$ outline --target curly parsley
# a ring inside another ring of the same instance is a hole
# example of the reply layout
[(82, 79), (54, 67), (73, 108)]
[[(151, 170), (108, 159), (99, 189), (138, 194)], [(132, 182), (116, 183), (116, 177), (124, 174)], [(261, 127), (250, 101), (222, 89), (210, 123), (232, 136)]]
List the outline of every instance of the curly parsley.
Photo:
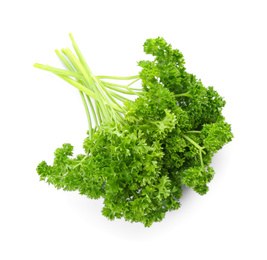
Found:
[[(56, 150), (54, 162), (52, 166), (43, 161), (38, 165), (37, 170), (41, 180), (53, 185), (57, 188), (71, 191), (78, 190), (81, 194), (93, 199), (104, 198), (104, 206), (102, 212), (108, 219), (123, 218), (128, 221), (143, 223), (147, 228), (154, 222), (162, 221), (167, 211), (175, 210), (180, 207), (179, 199), (182, 195), (182, 185), (193, 188), (199, 195), (204, 195), (208, 190), (207, 184), (211, 181), (214, 175), (214, 171), (210, 165), (213, 155), (234, 138), (229, 125), (221, 113), (226, 101), (211, 87), (206, 88), (194, 75), (186, 72), (184, 59), (182, 54), (179, 50), (175, 49), (162, 38), (148, 39), (144, 44), (144, 50), (147, 54), (151, 54), (156, 58), (152, 61), (139, 61), (138, 65), (142, 68), (138, 76), (128, 77), (94, 76), (88, 66), (71, 34), (70, 35), (77, 57), (68, 48), (56, 52), (65, 65), (67, 70), (58, 69), (36, 63), (35, 67), (53, 72), (79, 90), (86, 113), (89, 127), (88, 136), (84, 141), (85, 154), (73, 157), (73, 146), (66, 144)], [(132, 80), (127, 86), (108, 82), (103, 80), (113, 79)], [(142, 89), (132, 88), (132, 84), (141, 79), (142, 83)], [(138, 96), (134, 101), (128, 100), (127, 95), (134, 95)]]

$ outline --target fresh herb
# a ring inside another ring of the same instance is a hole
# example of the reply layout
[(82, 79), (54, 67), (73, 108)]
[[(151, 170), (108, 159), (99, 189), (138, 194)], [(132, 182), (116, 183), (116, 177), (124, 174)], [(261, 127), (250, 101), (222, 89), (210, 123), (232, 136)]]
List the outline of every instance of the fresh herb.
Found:
[[(58, 69), (38, 64), (33, 66), (52, 72), (74, 86), (79, 90), (86, 112), (89, 128), (88, 135), (84, 141), (84, 147), (85, 153), (73, 157), (73, 146), (66, 144), (56, 150), (54, 162), (52, 166), (43, 161), (38, 165), (37, 170), (41, 180), (53, 185), (57, 188), (69, 191), (77, 190), (81, 194), (93, 199), (104, 198), (104, 206), (102, 212), (108, 219), (123, 218), (128, 221), (143, 223), (147, 228), (154, 222), (162, 221), (167, 211), (178, 209), (180, 205), (179, 200), (182, 195), (182, 185), (190, 187), (203, 196), (208, 190), (207, 184), (211, 181), (214, 175), (214, 170), (210, 166), (213, 155), (227, 143), (232, 140), (231, 126), (225, 122), (222, 112), (225, 102), (221, 96), (211, 87), (206, 88), (194, 75), (186, 72), (184, 59), (182, 54), (179, 50), (175, 49), (162, 38), (148, 39), (144, 44), (144, 50), (147, 54), (151, 54), (156, 58), (152, 61), (141, 61), (137, 64), (142, 68), (138, 76), (128, 77), (94, 76), (85, 61), (72, 35), (70, 35), (77, 57), (68, 48), (56, 52), (59, 57), (65, 65), (67, 70)], [(129, 84), (124, 85), (108, 82), (114, 80), (131, 80)], [(132, 88), (133, 84), (139, 79), (142, 83), (142, 88)], [(127, 95), (135, 95), (136, 99), (132, 102)]]

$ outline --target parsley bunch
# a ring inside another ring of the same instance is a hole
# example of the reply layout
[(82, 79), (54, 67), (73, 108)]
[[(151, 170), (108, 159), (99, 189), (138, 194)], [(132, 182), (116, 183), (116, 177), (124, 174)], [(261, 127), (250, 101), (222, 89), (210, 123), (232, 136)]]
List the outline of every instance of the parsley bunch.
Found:
[[(214, 170), (210, 166), (213, 155), (233, 138), (231, 128), (221, 113), (226, 101), (211, 87), (206, 88), (196, 76), (187, 72), (184, 66), (185, 62), (182, 54), (179, 50), (175, 49), (162, 38), (148, 39), (144, 44), (144, 53), (151, 54), (155, 57), (153, 61), (138, 61), (141, 70), (138, 76), (128, 77), (94, 76), (85, 61), (72, 35), (70, 35), (77, 57), (68, 49), (56, 52), (68, 70), (63, 70), (38, 64), (34, 66), (54, 73), (69, 83), (78, 88), (86, 111), (89, 129), (87, 138), (83, 141), (85, 154), (73, 155), (73, 146), (66, 144), (56, 150), (53, 165), (49, 165), (44, 161), (38, 165), (37, 170), (41, 180), (53, 185), (57, 188), (69, 191), (77, 190), (81, 194), (93, 199), (104, 198), (104, 206), (102, 212), (108, 219), (123, 218), (128, 221), (143, 223), (147, 228), (154, 222), (162, 221), (167, 211), (178, 209), (180, 205), (179, 200), (182, 195), (182, 185), (193, 188), (199, 195), (204, 195), (208, 190), (207, 184), (211, 181), (214, 175)], [(127, 86), (108, 82), (102, 79), (109, 79), (132, 80)], [(142, 89), (132, 88), (132, 84), (139, 80), (142, 80)], [(127, 95), (137, 95), (134, 101), (128, 100)]]

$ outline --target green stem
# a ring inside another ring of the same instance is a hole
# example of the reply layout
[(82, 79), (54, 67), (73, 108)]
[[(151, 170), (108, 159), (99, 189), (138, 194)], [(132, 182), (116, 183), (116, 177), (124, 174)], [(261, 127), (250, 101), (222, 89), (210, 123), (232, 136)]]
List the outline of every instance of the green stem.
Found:
[(76, 165), (72, 168), (74, 169), (80, 165), (81, 165), (84, 160), (89, 157), (88, 153), (87, 155), (85, 155), (83, 159)]
[(88, 88), (89, 86), (93, 89), (92, 90), (96, 95), (98, 99), (100, 106), (103, 106), (102, 110), (104, 114), (104, 117), (106, 121), (112, 121), (115, 111), (112, 109), (105, 109), (105, 105), (107, 105), (116, 110), (120, 112), (123, 112), (123, 110), (119, 105), (114, 102), (111, 102), (110, 99), (113, 101), (112, 98), (109, 93), (101, 84), (95, 76), (94, 76), (89, 68), (85, 62), (80, 52), (76, 45), (75, 50), (76, 51), (78, 58), (79, 56), (80, 61), (76, 58), (72, 52), (67, 48), (63, 50), (74, 66), (77, 71), (81, 73), (84, 77), (86, 82), (89, 83)]
[(178, 97), (188, 97), (192, 98), (192, 95), (188, 94), (190, 93), (188, 92), (180, 94), (176, 94), (173, 96)]
[(127, 98), (119, 95), (114, 92), (111, 92), (111, 95), (115, 97), (117, 99), (123, 102), (128, 101), (129, 101), (131, 100)]
[(197, 148), (204, 154), (206, 154), (204, 150), (203, 152), (204, 147), (199, 146), (197, 143), (187, 136), (183, 134), (182, 135), (183, 137), (191, 143)]
[(110, 102), (108, 98), (105, 96), (105, 92), (101, 89), (98, 89), (95, 83), (96, 83), (93, 75), (87, 74), (90, 73), (89, 67), (87, 71), (80, 62), (71, 51), (67, 48), (62, 50), (62, 52), (66, 55), (73, 65), (77, 71), (81, 73), (84, 76), (87, 88), (91, 88), (91, 89), (94, 94), (95, 98), (91, 95), (88, 95), (97, 100), (102, 108), (104, 118), (108, 121), (112, 120), (108, 110), (104, 106), (108, 105), (121, 112), (123, 112), (123, 110), (115, 104)]
[[(66, 67), (67, 69), (68, 67), (69, 71), (78, 75), (82, 77), (79, 80), (76, 75), (76, 80), (81, 84), (82, 82), (80, 81), (84, 80), (83, 76), (75, 72), (75, 69), (73, 67), (59, 50), (55, 50), (56, 53)], [(86, 113), (89, 127), (89, 133), (90, 139), (92, 136), (92, 124), (89, 110), (82, 91), (79, 91), (82, 98), (82, 99)], [(86, 97), (90, 105), (90, 98), (87, 94)], [(94, 116), (94, 111), (92, 108), (92, 110)]]
[(120, 89), (120, 87), (118, 87), (118, 85), (110, 83), (103, 81), (101, 81), (105, 86), (106, 87), (108, 88), (124, 94), (133, 95), (138, 95), (138, 94), (131, 90), (126, 87), (124, 88), (128, 90), (128, 91)]
[(140, 78), (139, 75), (135, 75), (137, 76), (124, 77), (120, 77), (106, 76), (95, 76), (99, 79), (114, 79), (123, 80), (138, 79)]
[(70, 71), (63, 70), (54, 68), (53, 67), (40, 64), (34, 64), (34, 67), (52, 72), (66, 81), (79, 89), (80, 95), (82, 99), (86, 113), (89, 129), (89, 135), (92, 136), (92, 124), (87, 104), (84, 97), (83, 93), (85, 93), (88, 95), (93, 95), (93, 99), (94, 98), (94, 94), (95, 93), (91, 92), (89, 94), (87, 90), (87, 94), (83, 86), (79, 83), (69, 78), (68, 76), (74, 77), (78, 80), (83, 76), (73, 71), (75, 70), (70, 66), (70, 65), (63, 55), (57, 51), (56, 51), (58, 55), (61, 59), (65, 65)]
[(98, 122), (94, 107), (93, 106), (91, 99), (88, 95), (86, 95), (87, 99), (93, 115), (95, 123), (95, 126), (99, 125), (98, 124)]
[(204, 166), (202, 156), (202, 151), (200, 149), (199, 152), (201, 165), (204, 169)]
[(66, 56), (69, 61), (69, 62), (74, 69), (75, 70), (79, 73), (82, 74), (81, 66), (78, 61), (74, 54), (67, 48), (63, 49), (61, 49), (61, 52)]
[[(101, 87), (101, 90), (106, 94), (108, 98), (106, 99), (108, 103), (114, 104), (116, 105), (123, 110), (122, 112), (124, 112), (124, 109), (120, 106), (112, 96), (112, 92), (110, 92), (102, 82), (102, 81), (98, 79), (93, 75), (91, 75), (93, 79), (97, 84), (100, 89)], [(116, 116), (118, 112), (113, 110), (110, 110), (111, 116), (111, 120), (109, 121), (115, 120), (113, 121), (117, 122), (117, 116)]]
[(95, 93), (90, 90), (81, 84), (76, 81), (75, 81), (70, 78), (69, 77), (58, 74), (55, 74), (72, 85), (85, 93), (91, 97), (96, 100), (98, 100), (98, 98)]
[(62, 75), (76, 78), (77, 79), (83, 79), (83, 76), (75, 72), (71, 71), (64, 70), (62, 69), (58, 69), (47, 65), (43, 65), (41, 64), (35, 63), (33, 66), (40, 69), (52, 72), (53, 73)]
[[(99, 126), (104, 121), (111, 121), (123, 123), (123, 116), (121, 113), (125, 112), (123, 107), (117, 102), (121, 101), (130, 100), (116, 93), (117, 92), (129, 95), (140, 95), (141, 89), (128, 88), (130, 86), (140, 79), (139, 75), (128, 77), (98, 76), (93, 75), (71, 33), (70, 36), (76, 55), (74, 55), (71, 50), (67, 48), (60, 51), (56, 49), (56, 53), (65, 66), (69, 70), (59, 69), (46, 65), (38, 64), (34, 64), (34, 67), (52, 72), (53, 73), (78, 89), (84, 105), (87, 117), (89, 129), (89, 135), (91, 139), (93, 134), (91, 113), (92, 114), (95, 122), (95, 127)], [(122, 85), (106, 82), (99, 79), (129, 80), (133, 80), (132, 82), (126, 85)], [(135, 92), (136, 89), (139, 93)], [(85, 98), (85, 97), (87, 98), (87, 103)]]
[(73, 47), (81, 63), (84, 67), (86, 71), (90, 74), (92, 74), (92, 73), (82, 54), (78, 46), (73, 37), (71, 33), (69, 35), (72, 42)]
[(105, 92), (111, 101), (118, 105), (120, 108), (120, 106), (113, 98), (110, 91), (108, 90), (101, 80), (97, 80), (97, 82)]
[(139, 93), (137, 92), (135, 91), (143, 92), (143, 90), (139, 88), (140, 89), (136, 88), (129, 88), (129, 90), (131, 90), (135, 92), (135, 93)]
[[(98, 101), (100, 101), (99, 100), (95, 93), (90, 90), (76, 81), (73, 80), (65, 76), (64, 76), (57, 74), (55, 74), (72, 85), (85, 93), (94, 99)], [(107, 105), (111, 107), (117, 111), (123, 113), (124, 111), (121, 107), (117, 106), (117, 105), (110, 102), (104, 104)]]
[[(130, 86), (139, 80), (141, 79), (139, 78), (133, 81), (129, 84), (125, 86), (126, 85), (122, 85), (108, 82), (101, 80), (101, 82), (102, 82), (106, 85), (112, 86), (120, 88), (124, 88), (128, 90), (132, 90), (128, 87)], [(140, 90), (142, 89), (137, 89)]]
[[(93, 89), (93, 90), (99, 97), (103, 98), (104, 101), (110, 105), (112, 105), (110, 101), (107, 96), (109, 96), (109, 94), (104, 87), (104, 90), (103, 88), (95, 78), (91, 71), (82, 54), (71, 33), (69, 35), (72, 42), (73, 47), (78, 57), (79, 61), (75, 59), (75, 55), (73, 58), (81, 71), (87, 82), (91, 82), (91, 84), (90, 84)], [(67, 52), (71, 57), (72, 55), (72, 54), (67, 48)], [(111, 109), (111, 115), (115, 113), (113, 109)], [(114, 103), (119, 107), (120, 107), (116, 102), (112, 102)], [(98, 83), (96, 87), (94, 83)], [(80, 61), (81, 65), (80, 67), (79, 63)], [(112, 117), (109, 119), (112, 120)]]
[(187, 131), (187, 133), (201, 133), (201, 131), (191, 130), (193, 131)]
[(95, 100), (95, 104), (97, 116), (99, 123), (99, 127), (101, 125), (102, 121), (102, 119), (100, 107), (99, 103)]
[(71, 64), (70, 63), (59, 50), (56, 49), (55, 51), (58, 56), (66, 67), (71, 71), (75, 72), (75, 70)]
[(141, 79), (139, 78), (133, 81), (129, 84), (126, 86), (128, 87), (133, 84), (139, 80)]
[(87, 104), (86, 103), (86, 99), (85, 101), (84, 95), (82, 91), (79, 91), (84, 105), (86, 112), (88, 122), (89, 128), (89, 136), (91, 140), (92, 136), (92, 124), (90, 115)]

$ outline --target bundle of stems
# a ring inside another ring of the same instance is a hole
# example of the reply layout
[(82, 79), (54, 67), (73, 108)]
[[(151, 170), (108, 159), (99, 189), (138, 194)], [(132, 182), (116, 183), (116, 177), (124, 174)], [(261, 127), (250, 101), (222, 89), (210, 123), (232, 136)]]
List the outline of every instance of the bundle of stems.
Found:
[[(72, 51), (68, 48), (61, 49), (61, 51), (55, 50), (56, 53), (65, 66), (67, 70), (55, 68), (50, 66), (36, 63), (34, 67), (51, 72), (58, 76), (78, 89), (86, 112), (89, 129), (89, 136), (91, 139), (93, 134), (101, 124), (103, 122), (108, 122), (123, 123), (123, 117), (124, 109), (123, 102), (129, 100), (126, 95), (140, 95), (141, 89), (131, 87), (131, 85), (140, 79), (139, 75), (127, 77), (99, 76), (94, 75), (86, 62), (79, 48), (72, 35), (73, 34), (69, 34), (74, 49), (77, 56), (74, 55)], [(131, 80), (130, 84), (124, 85), (104, 81), (104, 79), (119, 80)]]

